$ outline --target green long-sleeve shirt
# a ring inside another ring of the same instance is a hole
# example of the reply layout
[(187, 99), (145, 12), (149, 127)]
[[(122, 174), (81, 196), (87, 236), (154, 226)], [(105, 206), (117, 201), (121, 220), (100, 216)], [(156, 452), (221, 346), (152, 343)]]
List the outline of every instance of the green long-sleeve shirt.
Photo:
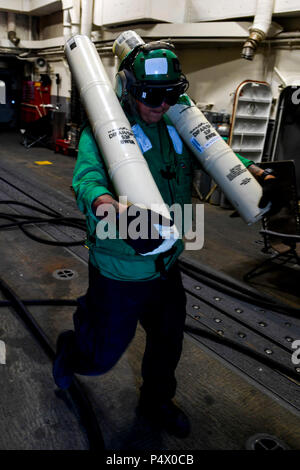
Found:
[[(87, 241), (90, 251), (90, 262), (99, 269), (101, 274), (107, 277), (120, 280), (148, 280), (157, 278), (161, 275), (157, 263), (158, 255), (141, 256), (136, 254), (134, 250), (122, 239), (99, 239), (96, 234), (97, 225), (99, 221), (92, 211), (92, 203), (98, 197), (104, 194), (108, 194), (117, 199), (100, 152), (90, 127), (86, 127), (81, 135), (78, 152), (78, 157), (74, 171), (73, 184), (79, 209), (85, 214), (87, 227)], [(183, 142), (169, 120), (165, 116), (158, 124), (146, 124), (141, 118), (127, 114), (128, 118), (155, 181), (165, 203), (170, 206), (176, 202), (182, 206), (191, 202), (193, 156)], [(174, 246), (174, 253), (161, 257), (166, 270), (170, 268), (184, 248), (182, 240), (178, 240)], [(240, 160), (247, 166), (253, 163), (239, 155)], [(170, 179), (165, 178), (166, 173), (175, 175)]]

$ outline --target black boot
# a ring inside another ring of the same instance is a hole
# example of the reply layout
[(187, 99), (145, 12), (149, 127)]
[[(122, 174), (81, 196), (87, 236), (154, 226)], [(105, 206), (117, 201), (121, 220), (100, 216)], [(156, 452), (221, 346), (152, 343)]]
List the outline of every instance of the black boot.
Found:
[(138, 416), (144, 417), (152, 424), (164, 429), (169, 433), (180, 438), (184, 438), (188, 436), (190, 432), (190, 423), (188, 418), (184, 412), (171, 400), (168, 400), (160, 402), (153, 402), (148, 399), (146, 400), (141, 396), (136, 412)]
[(53, 374), (54, 380), (57, 386), (62, 389), (68, 389), (72, 382), (74, 373), (72, 368), (73, 350), (74, 332), (71, 330), (64, 332), (60, 334), (57, 341), (56, 350), (56, 354), (53, 365)]

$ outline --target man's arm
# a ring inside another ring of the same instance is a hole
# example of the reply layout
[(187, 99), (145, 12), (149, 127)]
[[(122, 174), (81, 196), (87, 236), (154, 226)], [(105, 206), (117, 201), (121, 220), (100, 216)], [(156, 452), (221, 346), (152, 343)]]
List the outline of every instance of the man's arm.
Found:
[(281, 180), (277, 175), (271, 174), (264, 174), (265, 170), (256, 165), (253, 161), (248, 160), (238, 154), (237, 155), (239, 158), (258, 181), (262, 187), (262, 196), (257, 207), (262, 208), (266, 207), (269, 202), (271, 202), (271, 208), (268, 212), (269, 215), (273, 215), (280, 211), (284, 204), (282, 197), (283, 186)]
[(114, 207), (117, 214), (121, 214), (123, 212), (127, 209), (127, 206), (119, 203), (109, 194), (102, 194), (104, 195), (98, 197), (93, 201), (92, 206), (93, 211), (96, 216), (98, 206), (99, 207), (104, 204), (108, 204), (113, 206)]
[[(248, 169), (251, 173), (254, 176), (258, 179), (261, 177), (264, 172), (265, 171), (256, 165), (254, 164), (250, 164), (252, 165), (248, 166)], [(272, 179), (277, 178), (273, 175), (269, 174), (264, 177), (263, 181), (265, 181), (269, 179)]]
[[(246, 158), (239, 154), (240, 153), (235, 152), (236, 155), (239, 159), (255, 178), (259, 180), (260, 176), (263, 174), (264, 170), (257, 166), (253, 161)], [(265, 180), (274, 178), (276, 177), (272, 175), (268, 175), (263, 179)], [(227, 143), (228, 138), (223, 136), (223, 140)]]
[(113, 199), (113, 194), (111, 189), (110, 191), (111, 184), (108, 177), (107, 172), (101, 157), (96, 143), (90, 128), (88, 126), (82, 133), (79, 144), (77, 161), (75, 166), (72, 185), (75, 191), (77, 204), (80, 210), (86, 215), (88, 215), (95, 219), (95, 214), (93, 204), (98, 198), (104, 196)]

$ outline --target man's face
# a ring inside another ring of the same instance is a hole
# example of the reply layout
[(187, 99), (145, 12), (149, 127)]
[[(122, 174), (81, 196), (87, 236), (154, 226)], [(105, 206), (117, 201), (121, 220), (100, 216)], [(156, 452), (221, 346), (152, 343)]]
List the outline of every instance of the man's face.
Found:
[(160, 121), (164, 113), (168, 111), (170, 107), (171, 106), (164, 102), (159, 106), (155, 108), (150, 107), (137, 100), (136, 101), (137, 107), (139, 114), (141, 117), (147, 124), (151, 124), (156, 123)]

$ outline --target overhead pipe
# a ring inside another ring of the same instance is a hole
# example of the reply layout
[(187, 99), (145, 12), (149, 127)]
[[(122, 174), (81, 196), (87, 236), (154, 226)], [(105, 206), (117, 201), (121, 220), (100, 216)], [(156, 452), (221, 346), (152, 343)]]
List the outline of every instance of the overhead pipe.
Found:
[(86, 36), (91, 37), (92, 26), (93, 20), (93, 0), (81, 0), (81, 34)]
[(67, 0), (62, 0), (63, 20), (63, 35), (66, 40), (72, 36), (80, 32), (80, 0), (72, 0), (71, 2)]
[(250, 34), (246, 42), (244, 43), (241, 55), (242, 58), (249, 60), (253, 60), (256, 50), (258, 46), (266, 37), (272, 21), (272, 17), (274, 6), (274, 0), (257, 0), (256, 8), (256, 12), (253, 24), (250, 28)]
[(69, 9), (65, 9), (64, 11), (63, 9), (63, 35), (65, 39), (67, 39), (72, 35), (71, 26), (71, 22), (70, 11)]
[(73, 0), (73, 6), (71, 10), (70, 8), (71, 24), (72, 35), (79, 34), (80, 32), (80, 24), (81, 20), (80, 15), (80, 0)]
[(70, 6), (70, 1), (66, 0), (62, 0), (63, 20), (63, 35), (66, 40), (72, 35), (71, 24), (71, 17), (70, 10), (73, 8), (71, 7)]
[(20, 41), (20, 38), (17, 37), (16, 30), (16, 14), (14, 13), (8, 12), (8, 21), (7, 25), (8, 33), (8, 39), (17, 47)]

